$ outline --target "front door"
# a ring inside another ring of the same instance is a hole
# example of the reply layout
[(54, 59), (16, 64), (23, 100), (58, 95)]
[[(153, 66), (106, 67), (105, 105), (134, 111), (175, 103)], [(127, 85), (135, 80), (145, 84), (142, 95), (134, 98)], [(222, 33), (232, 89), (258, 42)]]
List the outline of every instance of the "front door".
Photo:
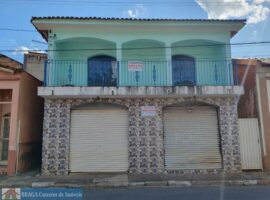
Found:
[(9, 135), (10, 127), (10, 117), (8, 116), (4, 116), (2, 119), (2, 125), (0, 139), (0, 164), (7, 164), (8, 154)]
[(174, 86), (181, 85), (186, 86), (191, 85), (195, 85), (195, 62), (194, 58), (188, 56), (180, 55), (176, 55), (172, 57), (172, 61), (173, 83)]
[(108, 56), (97, 56), (90, 58), (88, 61), (88, 86), (116, 86), (116, 59), (112, 57)]

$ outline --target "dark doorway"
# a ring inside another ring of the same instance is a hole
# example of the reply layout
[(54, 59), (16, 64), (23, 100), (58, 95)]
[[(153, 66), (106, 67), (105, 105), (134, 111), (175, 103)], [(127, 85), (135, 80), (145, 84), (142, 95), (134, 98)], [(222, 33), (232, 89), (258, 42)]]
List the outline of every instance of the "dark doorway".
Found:
[(108, 56), (100, 55), (102, 56), (97, 56), (93, 57), (88, 60), (88, 86), (116, 86), (117, 65), (116, 61), (117, 60), (113, 57)]
[(182, 55), (175, 55), (173, 56), (172, 57), (172, 75), (173, 85), (183, 85), (187, 86), (190, 85), (194, 85), (196, 84), (195, 69), (195, 60), (193, 57)]

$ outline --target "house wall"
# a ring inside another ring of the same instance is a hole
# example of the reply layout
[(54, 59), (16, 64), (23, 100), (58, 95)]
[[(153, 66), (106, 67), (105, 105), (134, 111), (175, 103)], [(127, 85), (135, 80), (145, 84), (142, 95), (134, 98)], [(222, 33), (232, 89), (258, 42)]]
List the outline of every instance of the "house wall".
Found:
[[(217, 106), (219, 111), (219, 127), (221, 139), (221, 148), (223, 163), (223, 169), (203, 170), (187, 170), (165, 171), (164, 164), (164, 139), (162, 116), (163, 107), (177, 103), (186, 103), (195, 99), (193, 98), (184, 97), (172, 98), (91, 98), (79, 99), (59, 98), (45, 99), (43, 135), (42, 168), (43, 175), (66, 175), (69, 171), (69, 156), (70, 134), (70, 111), (72, 106), (81, 105), (88, 103), (100, 102), (107, 103), (114, 103), (128, 107), (129, 112), (129, 130), (128, 134), (129, 156), (129, 173), (138, 174), (182, 173), (192, 174), (203, 173), (218, 173), (223, 172), (230, 173), (239, 172), (241, 168), (237, 115), (237, 96), (221, 96), (219, 97), (197, 97), (196, 100), (202, 102), (212, 105)], [(155, 105), (157, 112), (157, 116), (153, 118), (140, 118), (140, 107), (145, 105)]]
[(40, 162), (42, 130), (43, 110), (43, 100), (41, 97), (37, 97), (37, 87), (41, 86), (41, 82), (25, 72), (18, 74), (13, 74), (5, 72), (0, 71), (0, 89), (8, 89), (12, 90), (11, 113), (10, 132), (9, 141), (8, 162), (7, 171), (8, 175), (13, 175), (16, 171), (20, 172), (25, 171), (32, 168), (37, 166)]
[(0, 89), (7, 89), (12, 90), (11, 112), (10, 126), (9, 141), (8, 159), (7, 174), (10, 175), (14, 174), (16, 170), (16, 156), (18, 148), (17, 145), (17, 122), (18, 112), (19, 92), (20, 83), (19, 80), (20, 76), (16, 74), (12, 74), (5, 72), (0, 71)]
[(30, 53), (24, 54), (24, 63), (23, 67), (25, 71), (32, 75), (34, 77), (41, 81), (43, 81), (44, 77), (44, 65), (46, 58), (47, 60), (47, 55), (45, 54), (38, 53), (34, 53), (28, 52)]
[(257, 62), (256, 60), (248, 59), (238, 59), (240, 60), (235, 60), (235, 65), (237, 65), (238, 73), (238, 78), (239, 84), (243, 85), (244, 89), (244, 93), (240, 98), (238, 106), (238, 117), (241, 118), (258, 118), (257, 98), (256, 85), (256, 70)]
[(18, 115), (18, 145), (19, 149), (18, 156), (18, 162), (17, 171), (20, 172), (26, 171), (40, 166), (41, 158), (42, 125), (43, 119), (43, 99), (37, 96), (37, 88), (42, 85), (42, 82), (25, 72), (21, 73), (20, 86), (19, 104)]
[(270, 103), (269, 95), (269, 91), (270, 91), (267, 87), (267, 83), (270, 79), (270, 71), (269, 67), (263, 67), (260, 65), (258, 65), (257, 70), (256, 76), (258, 87), (258, 104), (260, 112), (260, 125), (262, 136), (264, 148), (263, 149), (263, 166), (265, 170), (270, 170), (270, 120), (270, 114), (269, 101)]
[[(76, 38), (91, 38), (96, 39), (96, 38), (107, 41), (113, 42), (116, 44), (124, 44), (127, 42), (143, 39), (149, 39), (153, 40), (158, 41), (165, 44), (172, 44), (176, 42), (195, 39), (204, 40), (209, 40), (224, 43), (230, 40), (230, 32), (214, 25), (210, 26), (205, 25), (204, 27), (197, 24), (182, 26), (169, 27), (156, 25), (144, 24), (145, 25), (135, 26), (129, 23), (129, 25), (118, 27), (120, 26), (105, 26), (107, 25), (90, 26), (86, 25), (78, 27), (77, 29), (69, 27), (63, 28), (54, 26), (51, 31), (49, 38), (49, 42), (62, 42), (65, 40)], [(55, 46), (51, 46), (50, 48), (55, 48)]]

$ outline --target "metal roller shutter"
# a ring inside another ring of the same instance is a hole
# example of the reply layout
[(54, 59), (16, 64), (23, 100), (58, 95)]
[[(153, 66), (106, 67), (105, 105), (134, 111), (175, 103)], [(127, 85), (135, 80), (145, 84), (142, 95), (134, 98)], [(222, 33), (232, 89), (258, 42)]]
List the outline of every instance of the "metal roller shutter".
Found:
[(221, 168), (220, 139), (219, 139), (217, 114), (215, 109), (211, 107), (195, 107), (191, 108), (177, 107), (169, 107), (164, 110), (164, 123), (165, 145), (165, 168), (169, 170), (186, 169), (210, 169)]
[(86, 110), (73, 110), (71, 114), (71, 127), (70, 150), (70, 172), (122, 172), (128, 170), (128, 143), (127, 139), (128, 127), (128, 113), (126, 109), (112, 108), (108, 108), (104, 109), (100, 108)]

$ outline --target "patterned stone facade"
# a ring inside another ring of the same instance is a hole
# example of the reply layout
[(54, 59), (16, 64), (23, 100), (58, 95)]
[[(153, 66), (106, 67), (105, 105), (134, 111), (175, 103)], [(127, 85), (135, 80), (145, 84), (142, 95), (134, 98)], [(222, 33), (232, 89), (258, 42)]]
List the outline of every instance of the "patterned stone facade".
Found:
[[(128, 135), (129, 157), (129, 173), (151, 174), (152, 173), (218, 173), (222, 171), (229, 172), (237, 172), (241, 170), (237, 114), (237, 96), (232, 97), (192, 98), (186, 98), (182, 97), (178, 98), (106, 98), (72, 99), (61, 98), (55, 99), (45, 98), (43, 143), (42, 162), (42, 173), (45, 175), (66, 175), (69, 171), (69, 151), (70, 117), (71, 109), (75, 106), (97, 102), (104, 103), (112, 103), (125, 106), (129, 111), (129, 130)], [(211, 170), (188, 170), (166, 171), (164, 167), (164, 152), (162, 112), (164, 107), (174, 104), (187, 104), (191, 102), (204, 103), (218, 107), (219, 119), (219, 124), (221, 139), (221, 147), (223, 162), (223, 169)], [(145, 105), (151, 105), (156, 107), (157, 113), (156, 117), (140, 117), (140, 108)]]

